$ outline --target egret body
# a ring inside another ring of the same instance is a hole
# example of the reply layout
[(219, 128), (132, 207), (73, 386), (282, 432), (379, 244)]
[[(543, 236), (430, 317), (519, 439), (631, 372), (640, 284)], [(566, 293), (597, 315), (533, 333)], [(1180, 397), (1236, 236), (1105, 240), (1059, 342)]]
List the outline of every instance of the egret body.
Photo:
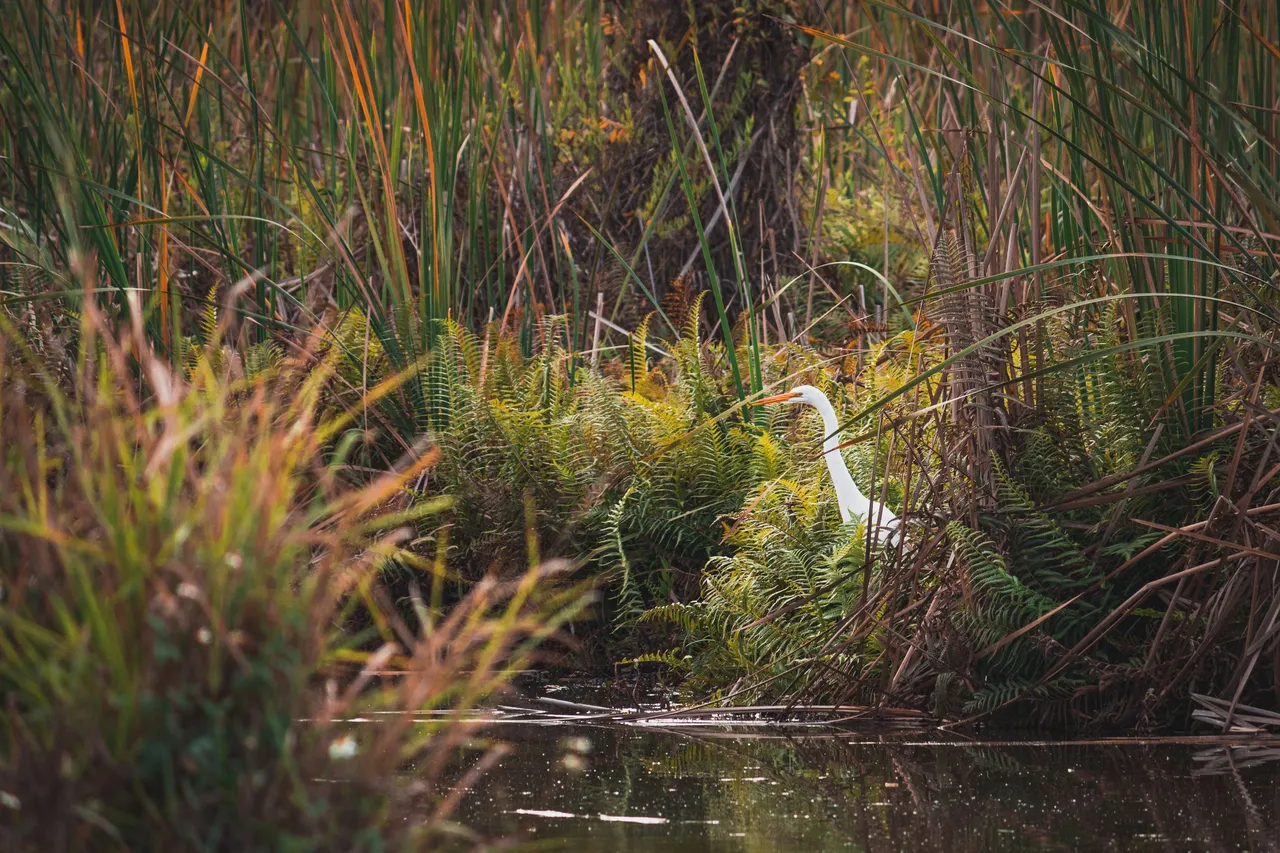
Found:
[(896, 542), (900, 519), (887, 506), (871, 500), (862, 494), (855, 483), (840, 451), (838, 434), (840, 427), (834, 407), (822, 391), (813, 386), (801, 385), (788, 392), (763, 399), (760, 403), (806, 404), (816, 409), (822, 418), (824, 432), (823, 455), (836, 492), (838, 504), (842, 519), (846, 523), (858, 517), (866, 518), (868, 525), (874, 525), (889, 532), (885, 541), (892, 546)]

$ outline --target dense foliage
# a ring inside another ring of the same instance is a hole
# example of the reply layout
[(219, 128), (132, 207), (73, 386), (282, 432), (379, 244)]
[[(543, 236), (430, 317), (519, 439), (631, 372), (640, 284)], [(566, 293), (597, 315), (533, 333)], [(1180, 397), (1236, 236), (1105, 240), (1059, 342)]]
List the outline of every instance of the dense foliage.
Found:
[[(0, 320), (0, 440), (6, 452), (0, 475), (0, 684), (6, 707), (0, 738), (0, 788), (7, 793), (1, 835), (8, 849), (99, 849), (113, 841), (131, 849), (384, 849), (387, 843), (416, 846), (438, 830), (432, 822), (413, 828), (394, 816), (407, 808), (448, 811), (447, 791), (434, 784), (439, 767), (405, 789), (390, 778), (413, 762), (444, 764), (466, 730), (423, 725), (413, 714), (426, 710), (469, 707), (489, 694), (570, 616), (575, 594), (552, 595), (551, 566), (538, 566), (520, 583), (544, 586), (535, 598), (491, 581), (477, 586), (447, 614), (440, 609), (440, 580), (412, 598), (417, 618), (406, 622), (392, 605), (380, 577), (390, 564), (431, 568), (410, 540), (411, 525), (439, 515), (446, 502), (412, 503), (396, 496), (438, 457), (428, 452), (361, 486), (344, 478), (344, 454), (362, 437), (349, 416), (326, 416), (319, 406), (334, 360), (297, 359), (270, 380), (229, 382), (201, 361), (189, 382), (151, 354), (138, 326), (117, 341), (90, 307), (67, 388), (47, 371), (48, 362)], [(383, 727), (351, 727), (342, 721), (360, 714), (385, 714)], [(366, 690), (375, 674), (399, 674), (392, 683)], [(130, 351), (142, 354), (136, 373)]]
[[(1280, 276), (1280, 14), (1274, 2), (822, 3), (792, 0), (250, 2), (46, 2), (16, 4), (0, 42), (0, 683), (8, 715), (0, 748), (0, 807), (24, 844), (73, 846), (94, 832), (227, 847), (270, 826), (300, 842), (376, 825), (399, 805), (370, 778), (427, 754), (428, 783), (467, 729), (392, 727), (340, 804), (308, 781), (330, 776), (333, 727), (296, 725), (358, 707), (465, 708), (489, 693), (573, 612), (571, 666), (660, 671), (719, 701), (847, 702), (971, 722), (993, 719), (1128, 729), (1185, 725), (1193, 693), (1218, 697), (1225, 728), (1241, 706), (1280, 703), (1280, 391), (1276, 363)], [(903, 516), (902, 535), (885, 546), (860, 519), (842, 524), (820, 449), (825, 429), (814, 412), (756, 404), (802, 382), (829, 395), (857, 487)], [(360, 666), (411, 673), (385, 690)], [(598, 593), (589, 611), (569, 606), (584, 586)], [(424, 831), (439, 829), (452, 800), (443, 799)]]

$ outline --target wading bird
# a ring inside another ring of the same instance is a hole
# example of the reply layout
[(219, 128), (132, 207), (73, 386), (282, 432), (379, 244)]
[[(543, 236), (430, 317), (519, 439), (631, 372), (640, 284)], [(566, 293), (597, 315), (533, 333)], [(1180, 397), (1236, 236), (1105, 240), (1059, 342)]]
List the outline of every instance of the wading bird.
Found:
[(866, 518), (869, 527), (874, 526), (886, 532), (884, 542), (891, 547), (896, 547), (901, 523), (897, 515), (885, 505), (871, 500), (862, 494), (856, 485), (840, 451), (838, 434), (840, 427), (834, 408), (825, 394), (814, 386), (800, 385), (785, 393), (761, 399), (758, 404), (786, 403), (791, 404), (806, 404), (815, 408), (821, 416), (825, 435), (823, 453), (836, 493), (842, 520), (846, 523), (858, 517)]

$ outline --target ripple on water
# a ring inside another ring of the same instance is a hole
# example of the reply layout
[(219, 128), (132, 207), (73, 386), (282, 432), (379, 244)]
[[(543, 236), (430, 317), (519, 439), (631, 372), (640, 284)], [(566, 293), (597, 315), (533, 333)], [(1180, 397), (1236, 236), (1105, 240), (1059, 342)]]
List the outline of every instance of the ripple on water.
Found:
[(495, 726), (488, 732), (510, 744), (512, 750), (463, 799), (456, 819), (487, 836), (552, 838), (573, 853), (651, 851), (690, 853), (748, 850), (961, 851), (1060, 849), (1280, 851), (1280, 744), (1236, 748), (1203, 743), (1000, 741), (965, 742), (936, 737), (870, 737), (833, 730), (735, 729), (706, 725), (644, 728), (613, 725)]

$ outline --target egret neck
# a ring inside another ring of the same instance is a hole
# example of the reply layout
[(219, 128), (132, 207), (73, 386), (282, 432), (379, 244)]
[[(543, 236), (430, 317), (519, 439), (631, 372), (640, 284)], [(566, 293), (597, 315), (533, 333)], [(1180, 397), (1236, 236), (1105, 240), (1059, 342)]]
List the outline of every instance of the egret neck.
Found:
[[(834, 408), (825, 394), (814, 386), (800, 385), (789, 392), (760, 400), (761, 404), (776, 403), (807, 404), (815, 408), (821, 416), (824, 432), (823, 455), (836, 492), (838, 504), (842, 519), (846, 523), (858, 517), (865, 517), (870, 525), (893, 531), (899, 526), (898, 518), (887, 506), (870, 500), (860, 492), (854, 481), (840, 450), (840, 425)], [(896, 538), (896, 534), (885, 540), (891, 544)]]

